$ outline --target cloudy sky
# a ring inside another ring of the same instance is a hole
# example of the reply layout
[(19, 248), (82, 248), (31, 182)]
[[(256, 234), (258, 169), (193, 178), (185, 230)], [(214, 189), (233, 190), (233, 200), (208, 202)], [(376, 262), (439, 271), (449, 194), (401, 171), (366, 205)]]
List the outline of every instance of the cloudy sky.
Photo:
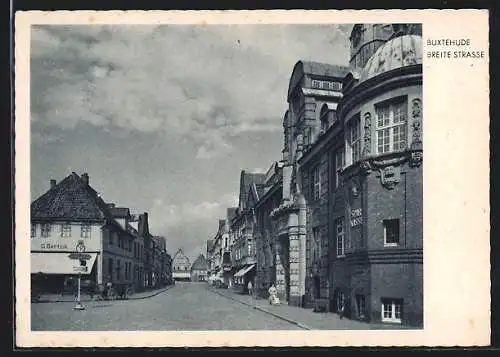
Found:
[(351, 26), (321, 25), (215, 25), (200, 26), (180, 25), (118, 25), (32, 26), (31, 61), (31, 198), (35, 199), (48, 189), (50, 179), (61, 180), (73, 171), (79, 174), (88, 172), (91, 184), (106, 201), (130, 208), (133, 212), (149, 212), (152, 234), (167, 236), (167, 249), (173, 254), (179, 247), (192, 257), (205, 250), (205, 242), (216, 234), (218, 219), (224, 216), (226, 207), (237, 205), (239, 174), (242, 169), (264, 172), (272, 162), (281, 158), (282, 138), (282, 117), (287, 108), (286, 95), (288, 83), (294, 64), (300, 59), (346, 65), (348, 58), (347, 36)]

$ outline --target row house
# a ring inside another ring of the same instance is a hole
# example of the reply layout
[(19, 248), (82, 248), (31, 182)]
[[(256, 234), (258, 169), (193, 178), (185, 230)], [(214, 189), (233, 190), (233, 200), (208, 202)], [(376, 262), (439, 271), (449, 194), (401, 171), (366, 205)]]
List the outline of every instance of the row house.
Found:
[(32, 278), (40, 274), (44, 276), (42, 289), (55, 292), (61, 292), (70, 280), (74, 279), (76, 272), (75, 261), (70, 258), (70, 253), (83, 249), (89, 258), (82, 273), (82, 279), (92, 285), (101, 285), (109, 281), (116, 285), (128, 285), (137, 290), (143, 289), (146, 285), (144, 281), (145, 269), (145, 253), (144, 242), (147, 223), (147, 213), (133, 216), (128, 208), (116, 207), (114, 203), (106, 203), (99, 194), (90, 186), (88, 173), (79, 175), (74, 172), (58, 183), (54, 180), (50, 180), (50, 189), (31, 203), (31, 268)]
[(240, 177), (239, 204), (234, 216), (230, 223), (230, 231), (232, 234), (231, 243), (232, 269), (233, 267), (232, 284), (236, 290), (242, 291), (246, 291), (247, 285), (249, 281), (255, 286), (256, 247), (254, 237), (254, 232), (256, 224), (255, 205), (258, 201), (262, 191), (265, 174), (247, 172), (242, 169)]
[(237, 208), (227, 208), (225, 219), (219, 219), (217, 232), (213, 239), (207, 241), (207, 256), (209, 275), (213, 281), (221, 286), (228, 287), (232, 287), (232, 275), (233, 271), (231, 255), (231, 241), (232, 237), (230, 230), (229, 222), (234, 218)]
[(421, 326), (423, 322), (422, 177), (422, 48), (421, 25), (409, 24), (354, 25), (350, 39), (351, 56), (348, 67), (315, 62), (297, 61), (291, 76), (287, 95), (289, 107), (283, 118), (284, 144), (282, 161), (271, 168), (264, 180), (264, 190), (253, 197), (256, 201), (241, 200), (241, 191), (250, 196), (251, 190), (240, 188), (240, 206), (230, 228), (235, 237), (236, 267), (242, 268), (241, 259), (250, 256), (245, 251), (253, 237), (258, 248), (256, 283), (259, 291), (264, 294), (267, 284), (275, 283), (281, 298), (289, 304), (319, 310), (336, 312), (343, 308), (346, 316), (354, 319)]

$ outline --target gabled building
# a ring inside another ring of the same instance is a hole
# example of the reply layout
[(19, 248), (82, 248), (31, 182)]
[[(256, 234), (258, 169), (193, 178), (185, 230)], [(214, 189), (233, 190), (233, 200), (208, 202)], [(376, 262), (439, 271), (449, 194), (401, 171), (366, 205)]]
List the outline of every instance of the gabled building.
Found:
[(191, 272), (191, 281), (194, 282), (199, 282), (206, 281), (207, 277), (208, 269), (208, 262), (204, 255), (200, 254), (197, 258), (192, 264), (190, 274)]
[(179, 281), (183, 280), (186, 281), (190, 281), (191, 278), (190, 271), (191, 266), (189, 258), (185, 255), (182, 249), (178, 249), (174, 256), (172, 260), (172, 273), (173, 279)]
[(253, 235), (253, 231), (256, 219), (255, 215), (254, 206), (258, 200), (259, 195), (265, 178), (265, 174), (247, 172), (243, 170), (240, 175), (239, 202), (238, 208), (235, 215), (230, 224), (230, 228), (233, 234), (232, 259), (232, 265), (235, 272), (232, 278), (232, 285), (239, 290), (245, 290), (248, 281), (252, 281), (254, 286), (256, 258), (255, 242)]
[[(50, 189), (31, 203), (31, 274), (42, 274), (46, 277), (44, 289), (59, 293), (63, 290), (66, 281), (71, 280), (76, 274), (81, 273), (83, 279), (95, 284), (102, 284), (108, 280), (116, 284), (137, 284), (136, 277), (133, 273), (134, 257), (132, 249), (137, 237), (129, 228), (130, 212), (125, 208), (117, 208), (112, 204), (107, 204), (98, 193), (90, 186), (88, 173), (80, 175), (73, 172), (59, 183), (50, 179)], [(80, 263), (70, 258), (70, 254), (78, 250), (77, 245), (89, 258), (84, 267), (77, 267)]]

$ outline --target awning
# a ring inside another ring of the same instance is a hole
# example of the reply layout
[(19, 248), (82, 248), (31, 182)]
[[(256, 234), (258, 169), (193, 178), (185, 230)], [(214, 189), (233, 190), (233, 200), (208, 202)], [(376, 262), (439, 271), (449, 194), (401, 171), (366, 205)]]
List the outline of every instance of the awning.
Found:
[(90, 274), (91, 271), (97, 257), (97, 253), (84, 253), (91, 257), (86, 262), (86, 266), (80, 268), (80, 261), (76, 259), (70, 259), (69, 255), (72, 253), (64, 252), (51, 253), (33, 252), (31, 254), (31, 273), (34, 274), (38, 273), (53, 274), (77, 274), (80, 272), (83, 274)]
[(243, 276), (247, 273), (253, 268), (255, 267), (255, 264), (250, 265), (240, 270), (236, 273), (235, 273), (234, 277), (239, 277)]

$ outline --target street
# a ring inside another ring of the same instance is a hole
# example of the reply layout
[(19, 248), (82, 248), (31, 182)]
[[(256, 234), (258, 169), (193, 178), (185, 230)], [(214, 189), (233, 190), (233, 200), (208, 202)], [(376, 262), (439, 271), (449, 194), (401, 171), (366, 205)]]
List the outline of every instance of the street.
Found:
[(180, 330), (301, 330), (297, 326), (210, 291), (206, 283), (177, 282), (174, 287), (154, 297), (138, 300), (98, 301), (85, 303), (87, 310), (79, 311), (73, 310), (74, 303), (67, 302), (53, 303), (37, 303), (31, 304), (31, 331), (123, 331), (146, 330), (157, 331)]

